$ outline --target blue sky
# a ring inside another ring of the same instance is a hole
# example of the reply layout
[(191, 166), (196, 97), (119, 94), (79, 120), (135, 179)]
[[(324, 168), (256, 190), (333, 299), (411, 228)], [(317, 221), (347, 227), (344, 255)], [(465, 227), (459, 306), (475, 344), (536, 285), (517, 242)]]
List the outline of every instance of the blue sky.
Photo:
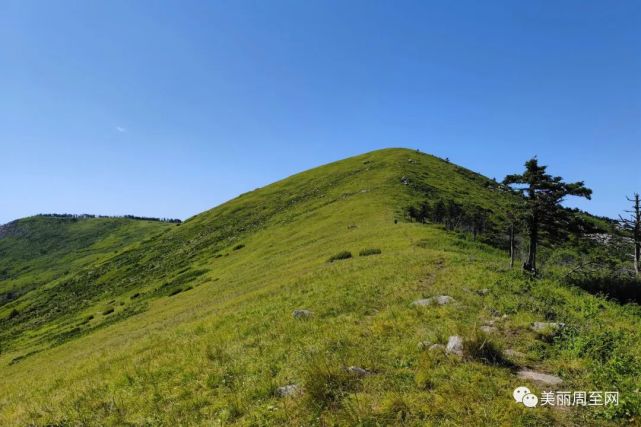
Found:
[(572, 180), (584, 180), (594, 191), (593, 201), (570, 202), (593, 213), (614, 216), (626, 207), (625, 196), (641, 189), (641, 2), (545, 1), (541, 2), (443, 1), (143, 1), (45, 1), (5, 0), (0, 3), (0, 223), (32, 214), (54, 212), (143, 215), (186, 218), (244, 192), (305, 169), (367, 151), (390, 146), (418, 148), (497, 179), (522, 169), (523, 161), (536, 154), (551, 172)]

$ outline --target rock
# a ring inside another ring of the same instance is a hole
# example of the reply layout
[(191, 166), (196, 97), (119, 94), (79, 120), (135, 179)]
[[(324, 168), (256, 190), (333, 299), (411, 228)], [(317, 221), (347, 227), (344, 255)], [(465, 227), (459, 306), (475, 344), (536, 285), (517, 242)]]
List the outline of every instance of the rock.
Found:
[(450, 354), (454, 354), (458, 356), (463, 356), (463, 339), (459, 336), (450, 336), (446, 348), (446, 353)]
[(311, 311), (304, 309), (297, 309), (292, 312), (292, 316), (296, 319), (307, 319), (311, 317), (313, 313)]
[(563, 382), (561, 378), (557, 376), (552, 375), (538, 372), (529, 370), (521, 370), (516, 373), (519, 378), (529, 380), (540, 383), (544, 385), (557, 385)]
[(370, 374), (370, 372), (360, 367), (356, 366), (351, 366), (347, 368), (347, 371), (351, 374), (361, 377), (366, 376)]
[(420, 299), (415, 301), (410, 304), (413, 306), (418, 306), (441, 305), (445, 305), (455, 301), (452, 297), (444, 295), (440, 295), (442, 296), (438, 296), (424, 299)]
[(404, 185), (409, 185), (409, 179), (405, 176), (404, 175), (401, 179), (401, 183)]
[(291, 384), (283, 386), (277, 388), (275, 394), (280, 397), (284, 397), (296, 395), (302, 392), (302, 388), (298, 385), (294, 384)]
[(524, 358), (527, 356), (523, 353), (512, 349), (508, 349), (503, 352), (505, 356), (519, 358)]
[(445, 351), (446, 347), (444, 345), (440, 344), (432, 344), (428, 349), (430, 352), (435, 351)]
[(534, 322), (531, 326), (532, 330), (538, 333), (556, 333), (561, 329), (565, 327), (565, 323), (547, 322)]
[(490, 290), (488, 288), (484, 288), (484, 289), (477, 290), (476, 293), (481, 296), (485, 296), (485, 295), (489, 294)]
[(496, 332), (499, 330), (495, 327), (490, 325), (484, 325), (480, 327), (480, 330), (488, 334)]
[(442, 296), (437, 296), (433, 298), (437, 305), (442, 305), (448, 304), (455, 301), (452, 297), (444, 295)]

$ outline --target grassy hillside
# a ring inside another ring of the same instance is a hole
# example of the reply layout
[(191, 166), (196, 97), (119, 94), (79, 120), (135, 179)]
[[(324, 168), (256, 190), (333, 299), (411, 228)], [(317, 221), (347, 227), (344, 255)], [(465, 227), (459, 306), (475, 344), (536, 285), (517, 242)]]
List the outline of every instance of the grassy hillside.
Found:
[[(507, 269), (506, 253), (440, 226), (405, 222), (405, 207), (431, 196), (472, 202), (498, 213), (511, 197), (488, 179), (437, 158), (408, 150), (389, 148), (316, 168), (254, 191), (123, 248), (79, 265), (63, 277), (54, 277), (37, 299), (28, 293), (3, 307), (4, 314), (16, 306), (21, 314), (3, 319), (0, 361), (0, 425), (76, 425), (400, 425), (575, 425), (635, 423), (641, 409), (637, 380), (641, 375), (641, 311), (637, 305), (620, 305), (569, 286), (553, 276), (533, 281)], [(523, 367), (561, 376), (566, 390), (618, 390), (621, 394), (619, 406), (560, 409), (546, 407), (531, 409), (515, 404), (511, 395), (516, 386), (526, 384), (538, 393), (549, 388), (516, 377), (516, 372)], [(430, 344), (444, 344), (452, 334), (464, 338), (465, 355), (461, 358), (428, 349)], [(557, 335), (531, 331), (530, 324), (539, 321), (563, 322), (567, 326)], [(412, 301), (439, 295), (450, 295), (455, 301), (444, 306), (414, 307)], [(294, 384), (303, 392), (281, 397), (277, 388)], [(330, 257), (348, 250), (352, 257), (329, 262)], [(293, 310), (308, 310), (310, 315), (295, 319)]]
[(10, 318), (17, 323), (22, 312), (37, 299), (46, 300), (50, 290), (65, 279), (94, 264), (105, 257), (109, 257), (146, 238), (169, 228), (170, 224), (158, 221), (136, 220), (121, 218), (76, 217), (68, 215), (39, 215), (22, 219), (0, 226), (0, 317), (3, 327), (0, 333), (2, 339), (0, 349), (7, 350), (8, 340), (7, 334), (18, 329), (9, 327), (6, 321)]

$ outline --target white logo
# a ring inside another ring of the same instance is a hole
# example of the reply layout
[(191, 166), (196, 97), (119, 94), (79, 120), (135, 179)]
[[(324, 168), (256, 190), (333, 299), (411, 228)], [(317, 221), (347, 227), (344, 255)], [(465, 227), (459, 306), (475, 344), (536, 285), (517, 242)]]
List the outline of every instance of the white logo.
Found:
[(540, 398), (529, 390), (527, 387), (520, 386), (513, 390), (513, 397), (517, 403), (521, 403), (526, 407), (533, 408), (540, 404), (541, 407), (546, 406), (619, 406), (619, 392), (617, 391), (554, 391), (543, 391)]
[(521, 403), (525, 406), (531, 408), (536, 407), (538, 403), (538, 397), (530, 392), (529, 388), (522, 386), (516, 388), (513, 392), (513, 397), (517, 403)]
[(537, 406), (538, 402), (538, 397), (535, 395), (531, 393), (524, 395), (523, 398), (522, 403), (527, 407), (532, 408)]

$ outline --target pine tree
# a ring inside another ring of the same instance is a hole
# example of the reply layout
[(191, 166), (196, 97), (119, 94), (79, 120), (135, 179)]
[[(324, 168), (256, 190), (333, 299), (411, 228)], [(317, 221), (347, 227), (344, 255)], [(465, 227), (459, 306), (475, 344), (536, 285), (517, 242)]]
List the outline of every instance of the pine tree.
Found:
[(515, 174), (506, 176), (503, 183), (525, 196), (525, 220), (528, 229), (529, 245), (528, 259), (523, 266), (524, 270), (536, 274), (536, 261), (537, 249), (541, 233), (546, 233), (551, 236), (556, 236), (563, 232), (563, 226), (566, 222), (567, 212), (562, 208), (561, 203), (565, 197), (569, 195), (591, 198), (592, 190), (585, 187), (583, 182), (565, 183), (560, 176), (554, 177), (546, 173), (547, 166), (540, 166), (536, 158), (532, 158), (525, 163), (525, 171), (521, 174)]
[(630, 218), (624, 218), (620, 216), (620, 223), (624, 229), (630, 231), (633, 237), (634, 253), (633, 255), (635, 272), (637, 276), (641, 275), (640, 271), (641, 267), (641, 203), (639, 194), (635, 193), (633, 198), (627, 198), (627, 200), (633, 203), (632, 210), (625, 211), (630, 214)]

